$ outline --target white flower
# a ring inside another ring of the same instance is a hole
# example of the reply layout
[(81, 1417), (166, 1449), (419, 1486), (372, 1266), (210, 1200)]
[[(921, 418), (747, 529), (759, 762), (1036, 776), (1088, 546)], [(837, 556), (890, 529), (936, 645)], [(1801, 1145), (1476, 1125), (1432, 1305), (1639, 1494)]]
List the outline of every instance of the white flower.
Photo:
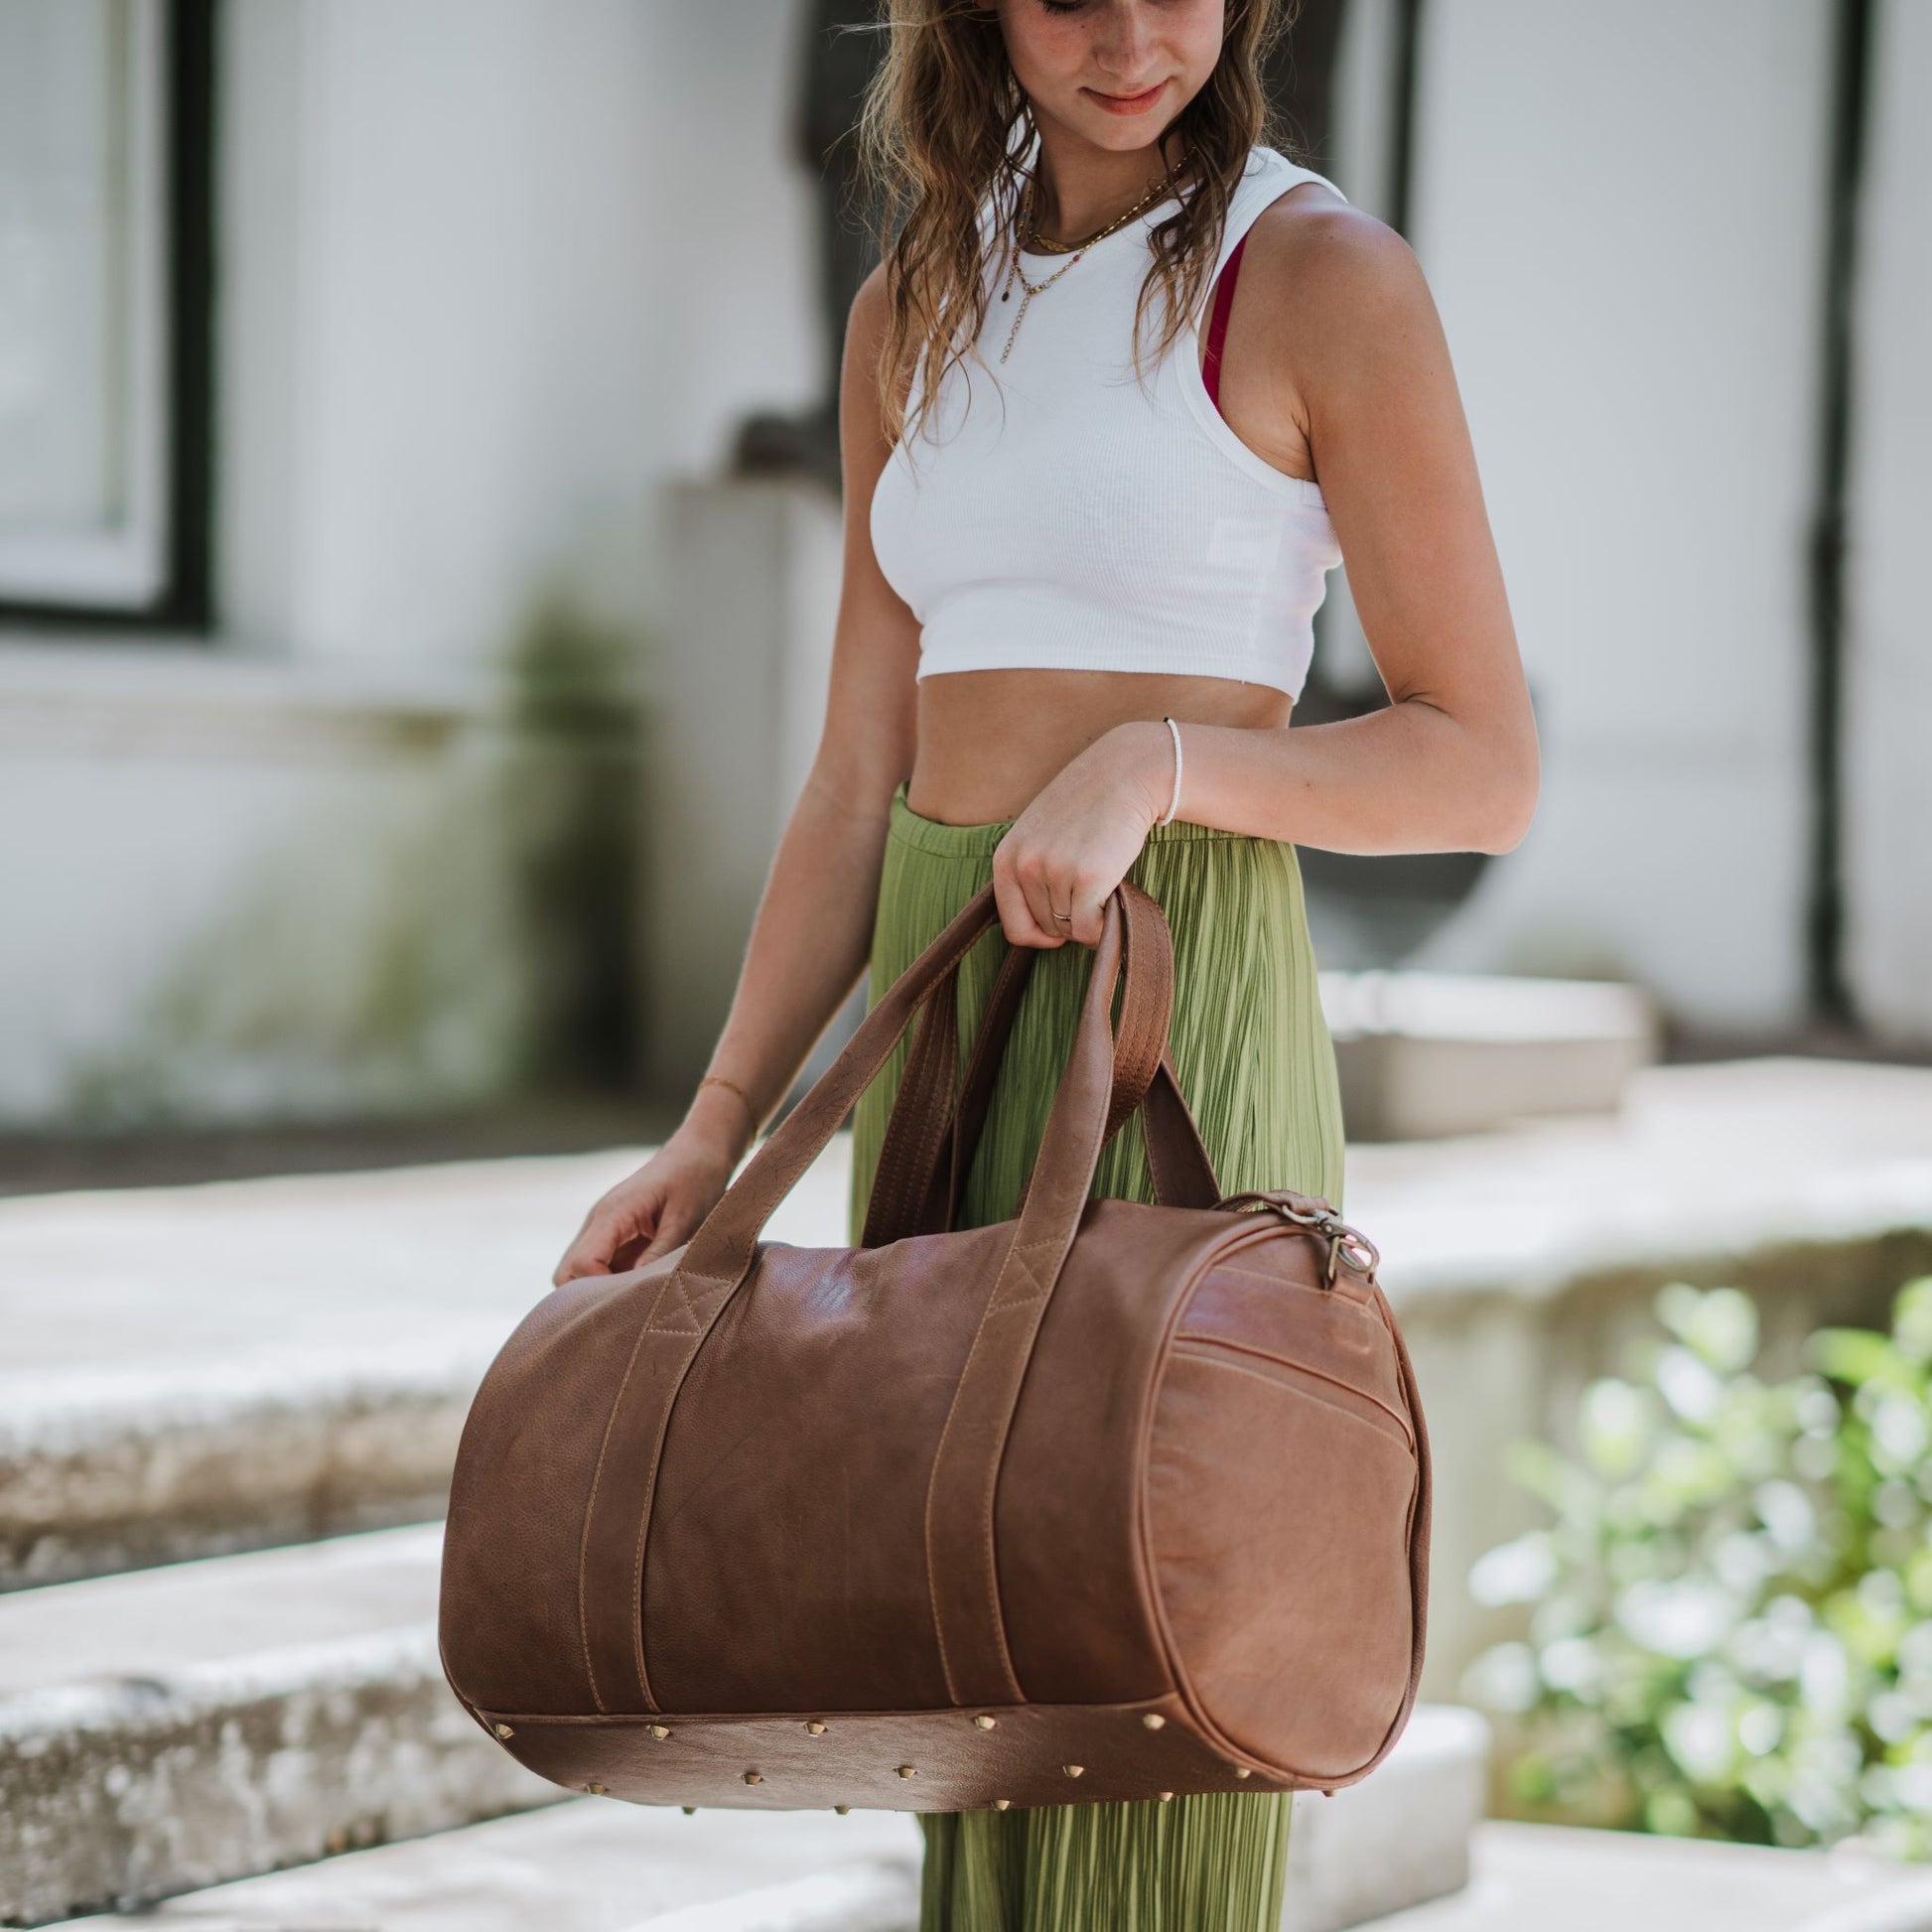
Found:
[(1674, 1582), (1646, 1581), (1634, 1584), (1620, 1595), (1616, 1607), (1616, 1620), (1633, 1641), (1659, 1654), (1687, 1660), (1709, 1654), (1731, 1629), (1736, 1619), (1736, 1604), (1730, 1594), (1705, 1580), (1689, 1578)]
[(1557, 1575), (1557, 1562), (1548, 1535), (1537, 1530), (1488, 1551), (1475, 1562), (1469, 1576), (1469, 1590), (1478, 1602), (1491, 1606), (1537, 1600), (1550, 1587)]

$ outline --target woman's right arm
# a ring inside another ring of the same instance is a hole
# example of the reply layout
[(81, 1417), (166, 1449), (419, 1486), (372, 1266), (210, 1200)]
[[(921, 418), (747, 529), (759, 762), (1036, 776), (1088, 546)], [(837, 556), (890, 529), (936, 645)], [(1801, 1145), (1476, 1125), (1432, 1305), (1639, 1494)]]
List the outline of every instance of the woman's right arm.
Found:
[(844, 346), (840, 404), (844, 520), (843, 574), (826, 710), (815, 759), (773, 858), (746, 950), (737, 990), (707, 1069), (750, 1095), (750, 1106), (726, 1085), (699, 1086), (680, 1125), (650, 1160), (597, 1201), (555, 1271), (554, 1284), (638, 1265), (686, 1241), (725, 1190), (740, 1159), (793, 1085), (809, 1053), (857, 984), (869, 956), (891, 798), (913, 764), (918, 623), (882, 576), (868, 526), (871, 497), (890, 450), (877, 405), (877, 376), (887, 321), (883, 270), (874, 270), (853, 303)]

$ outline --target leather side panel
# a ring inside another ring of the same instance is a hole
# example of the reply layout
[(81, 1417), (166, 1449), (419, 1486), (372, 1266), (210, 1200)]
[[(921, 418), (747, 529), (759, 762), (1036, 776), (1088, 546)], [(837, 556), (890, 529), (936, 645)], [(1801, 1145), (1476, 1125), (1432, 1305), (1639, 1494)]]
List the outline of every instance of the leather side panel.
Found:
[(689, 1369), (667, 1432), (645, 1563), (643, 1623), (651, 1683), (665, 1711), (881, 1710), (946, 1706), (927, 1581), (924, 1516), (928, 1475), (953, 1393), (1014, 1225), (1009, 1223), (865, 1250), (807, 1250), (769, 1243)]
[(466, 1421), (455, 1470), (444, 1546), (439, 1616), (443, 1655), (454, 1686), (471, 1704), (566, 1714), (595, 1709), (585, 1663), (578, 1586), (584, 1518), (604, 1433), (634, 1343), (673, 1256), (661, 1257), (647, 1270), (580, 1280), (545, 1297), (514, 1331), (485, 1375)]
[(1310, 1243), (1297, 1241), (1272, 1242), (1231, 1257), (1210, 1272), (1189, 1304), (1177, 1333), (1180, 1339), (1217, 1340), (1291, 1363), (1358, 1391), (1396, 1416), (1406, 1419), (1409, 1406), (1392, 1344), (1377, 1307), (1343, 1277), (1335, 1291), (1324, 1290), (1299, 1275)]
[(998, 1495), (996, 1551), (1008, 1645), (1026, 1697), (1047, 1703), (1110, 1702), (1160, 1695), (1170, 1682), (1142, 1564), (1138, 1519), (1147, 1426), (1173, 1311), (1206, 1253), (1248, 1233), (1265, 1236), (1269, 1229), (1210, 1210), (1183, 1210), (1108, 1198), (1090, 1202), (1039, 1331), (1008, 1441)]
[(1205, 1716), (1238, 1748), (1313, 1782), (1343, 1781), (1380, 1748), (1408, 1691), (1414, 1618), (1409, 1534), (1418, 1473), (1415, 1453), (1395, 1421), (1322, 1399), (1270, 1363), (1207, 1344), (1188, 1342), (1173, 1352), (1160, 1390), (1148, 1473), (1147, 1520), (1150, 1551), (1175, 1661)]

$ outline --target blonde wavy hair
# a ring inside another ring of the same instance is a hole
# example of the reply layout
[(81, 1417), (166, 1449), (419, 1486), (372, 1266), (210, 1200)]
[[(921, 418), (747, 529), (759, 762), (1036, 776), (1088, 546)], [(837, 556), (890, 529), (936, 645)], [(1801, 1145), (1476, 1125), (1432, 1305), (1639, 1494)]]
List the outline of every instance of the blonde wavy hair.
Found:
[[(859, 130), (861, 168), (875, 214), (891, 304), (879, 370), (881, 414), (890, 439), (916, 432), (928, 413), (947, 367), (965, 361), (985, 324), (989, 256), (1013, 245), (1036, 134), (1029, 100), (1008, 62), (996, 9), (982, 0), (882, 0), (882, 22), (890, 42), (866, 95)], [(1154, 258), (1137, 301), (1133, 335), (1134, 366), (1141, 368), (1145, 323), (1157, 299), (1163, 311), (1154, 356), (1166, 353), (1204, 298), (1232, 194), (1256, 142), (1286, 143), (1261, 81), (1261, 59), (1290, 25), (1298, 0), (1227, 0), (1223, 44), (1216, 68), (1163, 137), (1180, 206), (1150, 232)], [(900, 395), (908, 361), (919, 377), (920, 402), (908, 422)], [(996, 219), (984, 233), (979, 210), (991, 195)]]

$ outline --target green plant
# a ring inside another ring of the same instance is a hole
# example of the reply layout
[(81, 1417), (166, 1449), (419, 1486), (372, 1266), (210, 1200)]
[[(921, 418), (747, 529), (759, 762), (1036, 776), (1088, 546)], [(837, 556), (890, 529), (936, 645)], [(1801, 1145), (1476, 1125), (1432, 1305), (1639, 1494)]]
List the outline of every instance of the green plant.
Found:
[(1471, 1668), (1466, 1691), (1501, 1719), (1510, 1808), (1524, 1815), (1791, 1846), (1824, 1844), (1858, 1833), (1901, 1857), (1932, 1854), (1932, 1299), (1931, 1276), (1897, 1294), (1889, 1332), (1824, 1328), (1807, 1340), (1804, 1371), (1781, 1381), (1757, 1375), (1757, 1309), (1741, 1292), (1667, 1286), (1654, 1305), (1664, 1332), (1638, 1347), (1625, 1375), (1593, 1381), (1581, 1398), (1576, 1457), (1533, 1443), (1513, 1447), (1510, 1472), (1553, 1510), (1554, 1523), (1483, 1555), (1470, 1576), (1480, 1601), (1530, 1605), (1528, 1639), (1494, 1645)]

